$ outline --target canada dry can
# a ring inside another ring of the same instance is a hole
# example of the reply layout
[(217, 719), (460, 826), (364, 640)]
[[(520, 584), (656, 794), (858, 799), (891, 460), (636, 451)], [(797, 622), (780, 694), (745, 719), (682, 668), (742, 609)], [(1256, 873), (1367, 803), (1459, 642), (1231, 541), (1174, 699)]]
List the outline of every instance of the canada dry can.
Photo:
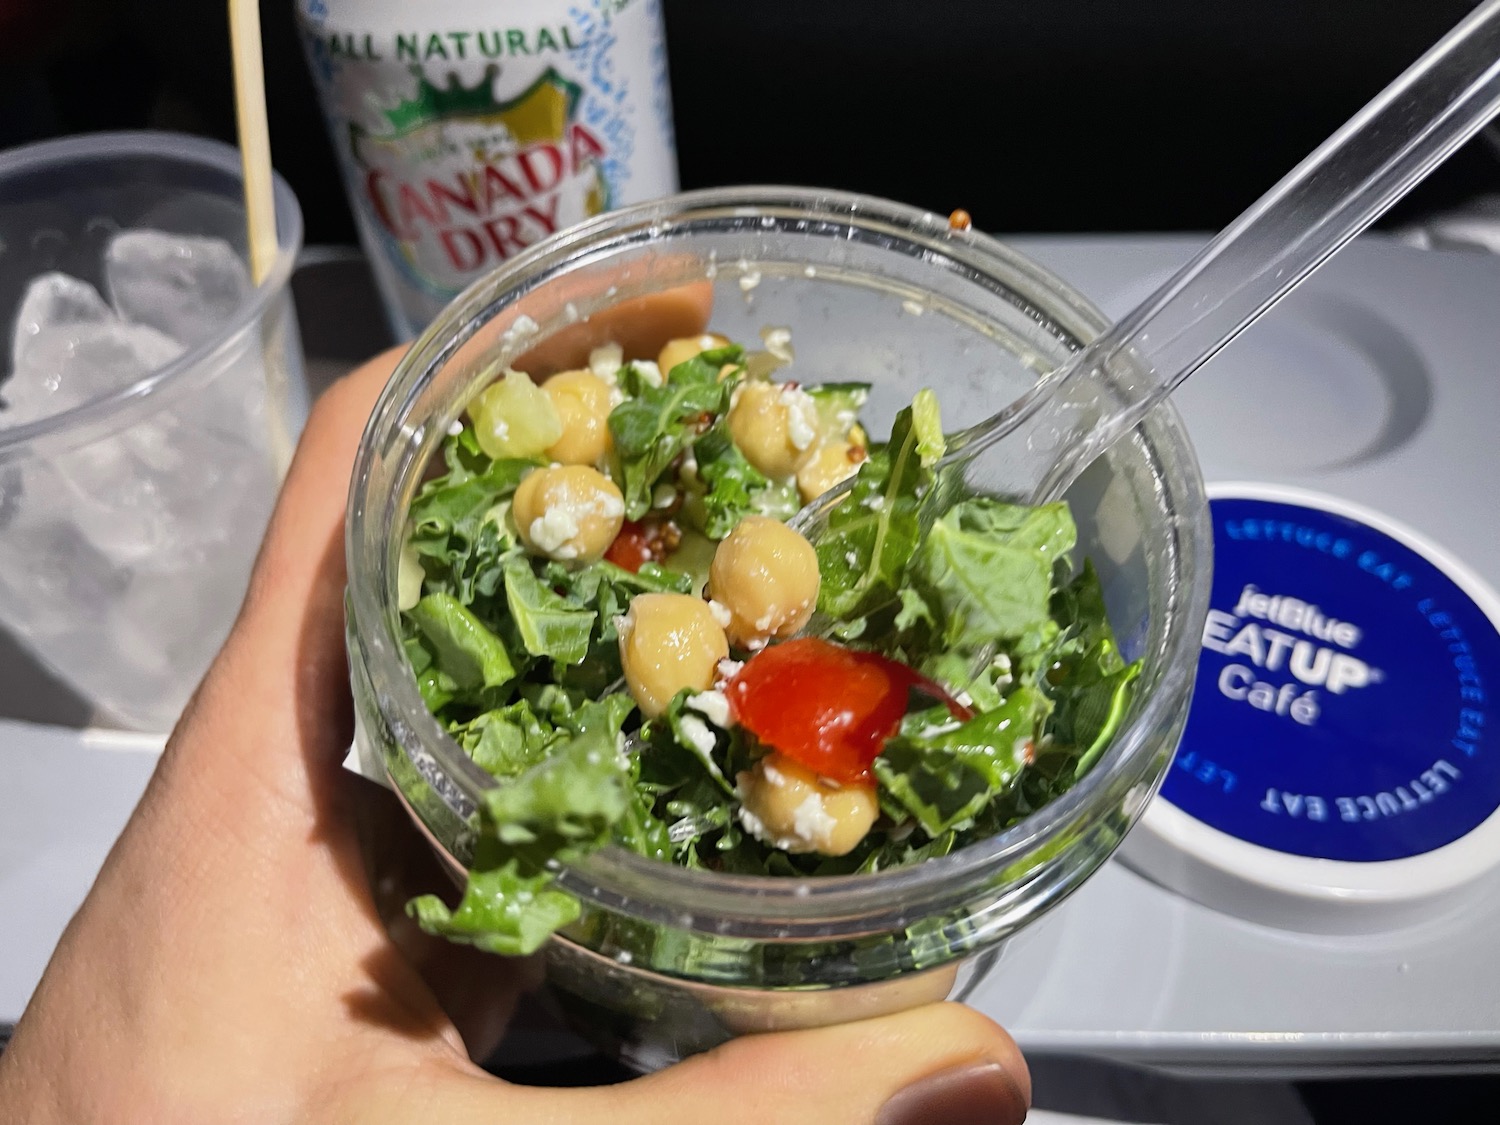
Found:
[(416, 334), (471, 281), (549, 234), (607, 209), (671, 193), (677, 189), (661, 0), (296, 0), (303, 37), (361, 237), (395, 330), (404, 339)]

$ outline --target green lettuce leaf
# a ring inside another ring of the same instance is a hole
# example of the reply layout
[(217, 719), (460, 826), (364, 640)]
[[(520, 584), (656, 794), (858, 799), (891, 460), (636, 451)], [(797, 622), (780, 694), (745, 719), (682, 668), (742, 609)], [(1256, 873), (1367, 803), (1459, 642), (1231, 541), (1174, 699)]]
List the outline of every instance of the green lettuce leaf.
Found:
[(628, 801), (629, 769), (618, 749), (615, 734), (600, 725), (559, 744), (543, 761), (505, 784), (484, 792), (484, 815), (501, 843), (524, 850), (540, 868), (558, 856), (582, 854), (607, 842), (611, 828), (625, 812)]
[(494, 776), (502, 779), (516, 776), (545, 758), (555, 743), (567, 733), (560, 734), (553, 723), (540, 716), (528, 700), (520, 699), (501, 708), (491, 709), (452, 732), (474, 762)]
[(485, 793), (481, 809), (481, 826), (464, 895), (456, 911), (432, 895), (411, 900), (406, 909), (425, 931), (501, 954), (522, 955), (536, 951), (557, 928), (578, 918), (578, 900), (552, 887), (554, 864), (575, 861), (609, 841), (618, 822), (627, 821), (643, 847), (664, 836), (664, 829), (655, 833), (634, 801), (628, 764), (617, 748), (618, 728), (609, 729), (610, 710), (604, 708), (583, 724), (587, 729), (554, 746), (545, 758)]
[(586, 657), (597, 614), (591, 609), (580, 608), (537, 578), (527, 557), (516, 556), (507, 560), (503, 569), (506, 600), (510, 615), (527, 652), (533, 656), (550, 658), (566, 664), (576, 664)]
[(628, 519), (640, 519), (650, 508), (654, 486), (677, 457), (684, 452), (698, 432), (702, 419), (723, 412), (733, 381), (718, 382), (718, 369), (701, 355), (674, 367), (661, 387), (640, 386), (638, 394), (615, 407), (608, 419), (616, 456), (621, 468), (621, 482)]
[(943, 647), (972, 651), (999, 642), (1013, 640), (1049, 623), (1054, 564), (1073, 547), (1077, 534), (1065, 503), (1033, 508), (1022, 507), (979, 496), (959, 503), (936, 521), (911, 560), (911, 592), (905, 597), (900, 624), (908, 628), (921, 622), (937, 630)]
[(702, 531), (713, 540), (723, 539), (747, 515), (760, 513), (760, 497), (770, 485), (770, 481), (750, 464), (733, 442), (726, 423), (721, 419), (694, 442), (694, 455), (698, 463), (698, 478), (704, 489), (700, 502), (702, 509)]
[(464, 472), (460, 479), (454, 480), (455, 474), (437, 478), (425, 484), (411, 504), (409, 514), (414, 542), (422, 544), (476, 522), (498, 502), (512, 495), (525, 475), (541, 463), (533, 460), (504, 459), (491, 462), (479, 473)]
[(424, 704), (436, 715), (453, 700), (459, 689), (452, 679), (441, 672), (435, 664), (431, 650), (421, 635), (416, 632), (408, 617), (404, 622), (409, 633), (403, 639), (403, 647), (414, 673)]
[(927, 468), (934, 467), (946, 451), (946, 441), (942, 429), (940, 411), (935, 393), (925, 388), (915, 395), (912, 404), (912, 427), (916, 440), (915, 448), (922, 465)]
[(653, 813), (654, 800), (651, 794), (633, 787), (626, 810), (614, 828), (614, 842), (648, 858), (670, 862), (675, 850), (668, 824)]
[[(827, 532), (816, 546), (821, 580), (818, 609), (839, 620), (860, 617), (897, 599), (903, 572), (919, 542), (921, 496), (932, 480), (931, 468), (918, 446), (932, 441), (917, 430), (914, 405), (901, 411), (895, 419), (890, 442), (874, 452), (861, 466), (850, 491), (829, 514)], [(924, 408), (924, 417), (929, 417), (936, 408)]]
[(639, 774), (656, 792), (668, 792), (706, 777), (727, 796), (733, 796), (735, 786), (720, 759), (719, 749), (726, 740), (725, 732), (708, 721), (702, 713), (687, 706), (687, 700), (697, 693), (684, 688), (671, 700), (663, 713), (643, 726), (640, 737), (648, 744), (642, 759)]
[(1056, 707), (1048, 732), (1056, 742), (1072, 747), (1079, 757), (1073, 775), (1080, 778), (1111, 742), (1129, 707), (1133, 683), (1143, 669), (1140, 661), (1127, 663), (1120, 653), (1107, 617), (1101, 586), (1091, 563), (1086, 561), (1078, 576), (1053, 598), (1053, 611), (1064, 639), (1057, 649), (1055, 666), (1045, 681)]
[(406, 615), (420, 632), (433, 665), (461, 692), (473, 693), (480, 689), (503, 686), (514, 677), (516, 670), (502, 641), (457, 599), (445, 592), (425, 595)]
[(520, 861), (513, 859), (498, 866), (471, 872), (459, 906), (452, 910), (436, 895), (423, 895), (408, 902), (407, 911), (425, 932), (501, 955), (522, 956), (536, 952), (557, 929), (575, 920), (581, 911), (578, 899), (551, 886), (551, 876), (545, 872), (523, 873)]
[(425, 577), (424, 592), (448, 592), (469, 606), (477, 595), (491, 596), (498, 587), (503, 558), (518, 548), (506, 521), (510, 498), (523, 477), (540, 463), (529, 460), (490, 461), (475, 444), (471, 430), (466, 428), (459, 435), (446, 438), (443, 448), (450, 472), (424, 484), (409, 509), (410, 544), (422, 561)]
[(888, 741), (872, 766), (888, 803), (893, 803), (916, 820), (929, 837), (935, 838), (950, 830), (965, 827), (979, 812), (1010, 791), (1018, 781), (1033, 753), (1039, 719), (1047, 712), (1047, 700), (1037, 691), (1025, 687), (1017, 689), (1001, 706), (960, 724), (942, 707), (907, 715), (898, 734)]

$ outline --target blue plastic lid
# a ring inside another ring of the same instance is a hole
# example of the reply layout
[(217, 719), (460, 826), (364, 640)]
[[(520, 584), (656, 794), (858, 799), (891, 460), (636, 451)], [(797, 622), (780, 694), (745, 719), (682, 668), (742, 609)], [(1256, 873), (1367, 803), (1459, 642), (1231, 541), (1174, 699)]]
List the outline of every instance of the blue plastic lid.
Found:
[(1500, 603), (1476, 576), (1434, 544), (1375, 512), (1307, 491), (1259, 485), (1222, 485), (1211, 489), (1215, 576), (1192, 705), (1178, 754), (1127, 856), (1154, 877), (1223, 909), (1299, 929), (1342, 930), (1415, 918), (1496, 866), (1500, 857), (1500, 756), (1489, 699), (1500, 687)]

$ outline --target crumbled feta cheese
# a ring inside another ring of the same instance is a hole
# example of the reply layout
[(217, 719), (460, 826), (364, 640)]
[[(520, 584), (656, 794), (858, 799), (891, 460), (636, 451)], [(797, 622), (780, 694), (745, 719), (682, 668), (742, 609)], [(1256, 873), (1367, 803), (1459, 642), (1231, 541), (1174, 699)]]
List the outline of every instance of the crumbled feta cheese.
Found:
[(656, 362), (647, 360), (632, 361), (632, 365), (640, 375), (644, 383), (653, 388), (660, 388), (663, 384), (663, 376)]
[(761, 329), (760, 335), (767, 351), (775, 357), (785, 363), (793, 362), (795, 355), (791, 343), (791, 331), (788, 327), (768, 326)]
[(590, 352), (588, 363), (589, 369), (594, 375), (612, 385), (617, 382), (618, 373), (623, 364), (623, 350), (619, 344), (609, 343), (594, 349)]
[(503, 347), (513, 346), (536, 334), (539, 329), (537, 322), (529, 316), (522, 314), (502, 334), (500, 342)]
[(955, 694), (954, 698), (961, 706), (972, 708), (974, 702), (972, 697), (968, 691), (960, 691)]
[(686, 706), (701, 713), (713, 724), (723, 729), (728, 729), (731, 725), (729, 702), (721, 690), (712, 690), (688, 696)]
[(885, 499), (883, 495), (876, 493), (868, 497), (862, 504), (872, 511), (878, 512), (882, 510), (885, 504)]
[(793, 833), (801, 840), (808, 844), (816, 846), (827, 845), (838, 825), (838, 820), (827, 812), (820, 796), (811, 792), (793, 811)]
[(678, 721), (680, 733), (697, 753), (706, 759), (711, 755), (716, 743), (715, 737), (703, 720), (693, 715), (682, 714)]
[(455, 419), (448, 425), (447, 432), (449, 436), (457, 436), (462, 433), (464, 427), (461, 420)]
[(818, 420), (816, 404), (810, 395), (800, 388), (783, 388), (782, 396), (786, 406), (788, 429), (788, 437), (795, 448), (800, 451), (808, 450), (818, 438)]
[(570, 542), (580, 533), (579, 514), (566, 505), (555, 505), (533, 520), (528, 530), (530, 539), (536, 547), (554, 558), (575, 558), (578, 554), (577, 546)]
[(730, 610), (718, 601), (711, 599), (707, 603), (711, 615), (721, 628), (727, 629), (732, 621), (732, 614)]
[(617, 516), (622, 516), (625, 510), (623, 500), (620, 496), (601, 491), (592, 502), (592, 509), (600, 515), (611, 519)]
[(564, 314), (569, 323), (576, 323), (581, 317), (576, 305), (572, 302), (566, 302), (564, 309)]
[(755, 838), (775, 846), (777, 842), (773, 834), (769, 832), (762, 820), (742, 804), (738, 810), (738, 817), (743, 827)]
[(759, 270), (751, 270), (742, 274), (738, 281), (739, 286), (743, 292), (748, 294), (760, 284), (761, 280), (761, 274)]
[(856, 551), (850, 550), (846, 552), (844, 557), (846, 562), (849, 566), (853, 567), (858, 565), (858, 557)]
[(779, 787), (785, 784), (785, 776), (771, 764), (769, 759), (763, 759), (760, 765), (762, 776), (768, 784)]
[(743, 663), (725, 657), (717, 663), (717, 674), (720, 679), (726, 681), (734, 678), (743, 669)]

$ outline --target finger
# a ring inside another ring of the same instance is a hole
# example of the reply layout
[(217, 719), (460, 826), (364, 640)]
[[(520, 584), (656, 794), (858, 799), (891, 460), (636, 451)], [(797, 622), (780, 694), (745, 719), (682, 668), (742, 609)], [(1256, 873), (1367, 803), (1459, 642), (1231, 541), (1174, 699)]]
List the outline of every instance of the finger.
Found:
[(587, 320), (561, 330), (517, 359), (512, 366), (536, 376), (585, 365), (592, 350), (606, 343), (619, 344), (626, 359), (655, 359), (665, 344), (672, 339), (699, 335), (705, 331), (712, 308), (712, 284), (704, 281), (626, 300), (594, 314)]
[(352, 469), (359, 440), (376, 401), (403, 350), (398, 347), (372, 359), (330, 387), (318, 401), (305, 428), (257, 560), (235, 639), (255, 651), (254, 666), (283, 675), (293, 671), (300, 680), (309, 673), (320, 682), (330, 670), (343, 684), (342, 595), (345, 579), (343, 528)]
[[(294, 746), (323, 761), (332, 760), (348, 744), (350, 723), (343, 629), (344, 552), (343, 521), (353, 463), (364, 426), (402, 351), (394, 349), (370, 361), (325, 392), (308, 421), (254, 570), (242, 615), (197, 704), (204, 707), (214, 700), (243, 713), (248, 705), (260, 721), (253, 745), (245, 746), (259, 770), (301, 768), (294, 755), (267, 752)], [(654, 354), (670, 337), (702, 331), (711, 305), (712, 287), (699, 282), (624, 301), (550, 337), (529, 355), (542, 367), (586, 358), (587, 348), (605, 338), (629, 341), (631, 353)]]
[(354, 454), (363, 427), (400, 354), (394, 349), (366, 363), (325, 392), (309, 417), (254, 567), (243, 608), (224, 647), (180, 721), (163, 760), (163, 772), (174, 776), (185, 768), (207, 790), (238, 791), (246, 779), (260, 778), (301, 806), (308, 807), (305, 761), (334, 762), (351, 737), (347, 677), (342, 639), (344, 568), (342, 526)]
[[(515, 345), (512, 334), (523, 317), (538, 323), (551, 323), (574, 315), (577, 320), (560, 328), (509, 361), (509, 365), (538, 378), (584, 365), (593, 349), (607, 343), (619, 344), (626, 359), (655, 359), (664, 344), (671, 339), (703, 333), (713, 307), (713, 284), (705, 279), (674, 285), (684, 274), (701, 270), (701, 262), (678, 255), (669, 255), (631, 266), (609, 266), (598, 272), (587, 271), (550, 280), (547, 285), (522, 295), (515, 303), (476, 330), (446, 362), (458, 369), (475, 373), (492, 365), (497, 352), (505, 352)], [(578, 309), (590, 310), (602, 291), (613, 282), (631, 291), (656, 283), (656, 291), (622, 299), (581, 316)]]
[(722, 1125), (898, 1125), (1009, 1125), (1023, 1120), (1030, 1101), (1030, 1080), (1024, 1061), (1011, 1038), (994, 1022), (961, 1004), (943, 1003), (849, 1024), (800, 1031), (745, 1037), (652, 1075), (616, 1086), (563, 1090), (504, 1086), (480, 1074), (429, 1075), (425, 1081), (406, 1084), (406, 1096), (383, 1097), (370, 1120), (396, 1125), (428, 1119), (456, 1125), (479, 1125), (500, 1120), (526, 1121), (529, 1125), (654, 1125), (678, 1121), (710, 1121)]
[(504, 958), (424, 933), (404, 909), (410, 898), (448, 884), (449, 877), (404, 810), (388, 793), (379, 792), (355, 806), (362, 852), (375, 907), (393, 944), (405, 960), (416, 969), (459, 1034), (471, 1059), (479, 1062), (492, 1056), (503, 1038), (521, 996), (540, 987), (543, 973), (542, 957)]

